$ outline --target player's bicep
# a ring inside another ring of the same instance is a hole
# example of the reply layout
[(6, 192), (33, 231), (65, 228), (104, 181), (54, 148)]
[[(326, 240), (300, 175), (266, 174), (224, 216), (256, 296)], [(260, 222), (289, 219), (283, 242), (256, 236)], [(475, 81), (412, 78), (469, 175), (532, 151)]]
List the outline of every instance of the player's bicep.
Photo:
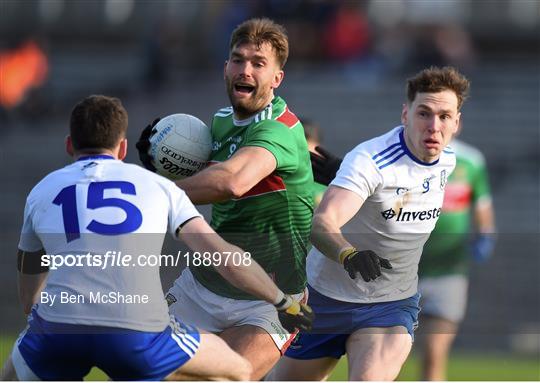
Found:
[(340, 228), (353, 218), (364, 203), (364, 199), (356, 193), (341, 187), (331, 185), (324, 194), (320, 204), (316, 210), (314, 220), (321, 220), (331, 225), (336, 228)]

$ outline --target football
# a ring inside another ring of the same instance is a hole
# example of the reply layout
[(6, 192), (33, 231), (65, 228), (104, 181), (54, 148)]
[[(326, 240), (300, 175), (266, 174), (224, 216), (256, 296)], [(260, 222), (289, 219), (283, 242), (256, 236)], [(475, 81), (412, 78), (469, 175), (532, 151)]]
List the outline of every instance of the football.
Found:
[(192, 115), (184, 114), (173, 114), (162, 119), (156, 124), (151, 133), (149, 153), (153, 159), (153, 164), (156, 168), (157, 173), (172, 180), (176, 180), (188, 177), (205, 167), (211, 153), (212, 145), (211, 133), (209, 128), (200, 120)]

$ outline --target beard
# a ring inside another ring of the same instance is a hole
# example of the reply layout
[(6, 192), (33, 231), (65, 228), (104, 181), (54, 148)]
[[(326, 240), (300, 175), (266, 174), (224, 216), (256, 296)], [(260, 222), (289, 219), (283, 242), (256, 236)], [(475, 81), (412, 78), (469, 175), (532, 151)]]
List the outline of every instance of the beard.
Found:
[(257, 113), (265, 107), (270, 97), (271, 89), (266, 90), (259, 86), (255, 87), (249, 96), (241, 99), (234, 97), (234, 87), (233, 82), (229, 79), (226, 80), (226, 85), (228, 96), (234, 111), (238, 116), (242, 116), (242, 118), (246, 118)]

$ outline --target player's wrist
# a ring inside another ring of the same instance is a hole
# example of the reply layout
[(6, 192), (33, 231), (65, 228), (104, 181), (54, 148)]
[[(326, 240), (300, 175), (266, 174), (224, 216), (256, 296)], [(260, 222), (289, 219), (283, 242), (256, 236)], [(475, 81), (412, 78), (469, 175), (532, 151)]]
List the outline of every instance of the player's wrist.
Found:
[(279, 302), (273, 304), (278, 311), (283, 311), (289, 309), (293, 303), (293, 300), (291, 296), (287, 295), (286, 295), (281, 292), (282, 298)]
[(278, 292), (273, 302), (272, 302), (274, 306), (276, 306), (280, 304), (285, 298), (285, 294), (280, 290), (278, 290)]
[(343, 264), (347, 258), (356, 252), (357, 252), (357, 249), (353, 247), (346, 247), (341, 250), (338, 257), (340, 263)]

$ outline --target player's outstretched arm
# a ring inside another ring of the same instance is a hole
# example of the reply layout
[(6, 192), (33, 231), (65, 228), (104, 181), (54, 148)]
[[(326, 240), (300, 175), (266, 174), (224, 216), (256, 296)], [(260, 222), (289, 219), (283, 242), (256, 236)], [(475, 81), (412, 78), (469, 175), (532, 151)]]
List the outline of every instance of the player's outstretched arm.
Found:
[(314, 214), (311, 235), (311, 239), (314, 246), (326, 256), (334, 261), (339, 262), (339, 255), (345, 249), (354, 247), (342, 236), (341, 228), (356, 214), (363, 204), (363, 199), (355, 193), (346, 189), (336, 186), (330, 186), (325, 193), (319, 205)]
[(253, 259), (249, 258), (240, 262), (233, 262), (232, 258), (227, 260), (226, 255), (230, 253), (244, 254), (243, 250), (227, 242), (216, 233), (203, 218), (198, 217), (191, 220), (181, 227), (179, 238), (192, 250), (200, 253), (207, 252), (211, 254), (220, 254), (220, 259), (212, 258), (212, 265), (221, 276), (234, 286), (272, 304), (276, 303), (280, 291), (264, 270)]
[(190, 177), (176, 181), (177, 186), (184, 190), (190, 199), (195, 204), (204, 204), (220, 202), (240, 197), (250, 190), (250, 189), (275, 170), (277, 165), (274, 155), (268, 150), (261, 147), (249, 146), (240, 148), (229, 160), (216, 164), (210, 165), (205, 169)]
[(381, 275), (381, 268), (391, 269), (392, 267), (388, 260), (380, 257), (374, 252), (370, 250), (357, 251), (342, 235), (341, 228), (356, 214), (363, 204), (363, 199), (355, 193), (346, 189), (331, 185), (326, 192), (314, 216), (311, 235), (313, 245), (329, 258), (342, 264), (349, 275), (354, 280), (359, 273), (365, 283), (374, 280)]

